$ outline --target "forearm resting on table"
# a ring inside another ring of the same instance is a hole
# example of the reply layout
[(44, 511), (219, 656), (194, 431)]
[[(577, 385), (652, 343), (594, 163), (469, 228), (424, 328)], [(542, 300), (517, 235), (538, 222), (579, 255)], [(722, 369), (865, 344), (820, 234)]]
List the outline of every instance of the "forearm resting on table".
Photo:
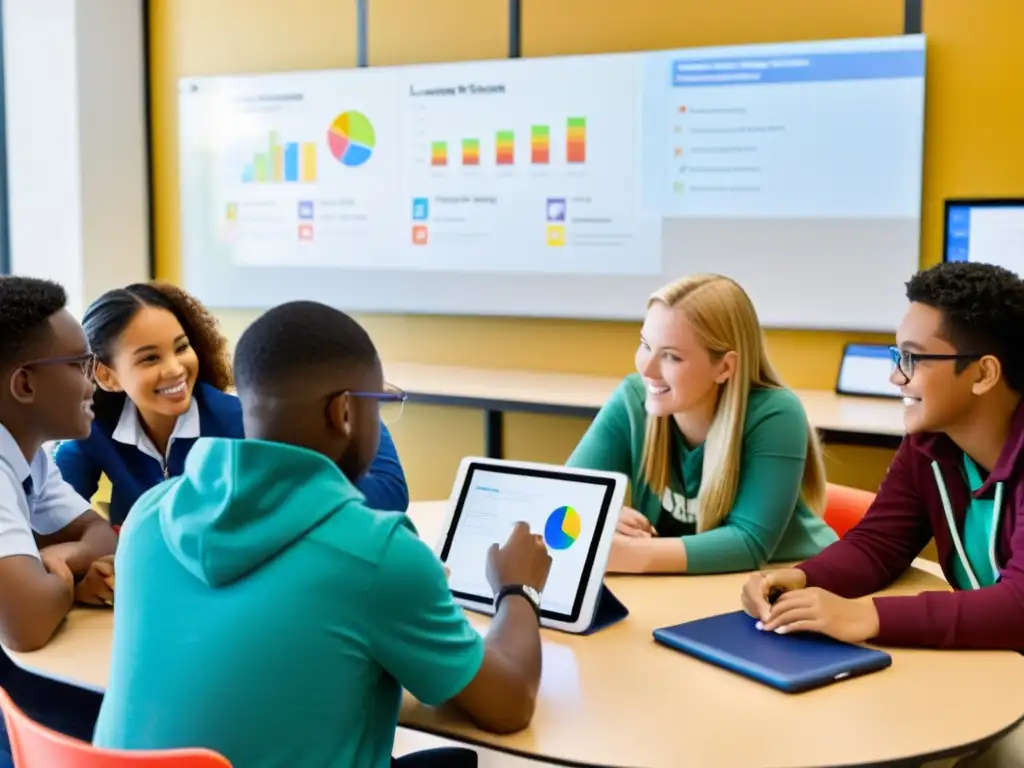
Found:
[(687, 569), (687, 551), (681, 538), (649, 538), (621, 536), (617, 534), (613, 542), (613, 548), (609, 563), (609, 570), (613, 572), (638, 573), (685, 573)]
[(59, 576), (49, 573), (39, 561), (32, 557), (23, 555), (0, 559), (0, 639), (4, 646), (15, 652), (26, 652), (36, 650), (46, 644), (73, 605), (73, 593)]
[(484, 657), (480, 668), (473, 680), (454, 699), (454, 703), (484, 730), (496, 733), (510, 733), (521, 730), (528, 725), (534, 713), (541, 674), (541, 649), (536, 616), (525, 597), (512, 595), (504, 599), (487, 633)]
[(36, 537), (40, 548), (54, 549), (66, 563), (76, 578), (83, 576), (95, 560), (114, 553), (117, 545), (117, 537), (107, 522), (100, 517), (95, 511), (89, 510), (63, 529), (54, 534)]

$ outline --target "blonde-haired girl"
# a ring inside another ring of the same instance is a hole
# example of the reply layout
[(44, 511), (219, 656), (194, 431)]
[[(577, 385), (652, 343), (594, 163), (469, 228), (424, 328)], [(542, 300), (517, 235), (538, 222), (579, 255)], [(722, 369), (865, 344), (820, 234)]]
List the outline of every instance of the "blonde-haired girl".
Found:
[(651, 295), (636, 357), (637, 374), (628, 376), (601, 410), (568, 461), (570, 466), (619, 471), (631, 478), (631, 506), (622, 509), (608, 569), (621, 572), (678, 572), (701, 573), (754, 570), (773, 560), (798, 560), (814, 555), (837, 538), (821, 517), (825, 502), (826, 483), (820, 444), (796, 395), (784, 387), (767, 356), (763, 334), (752, 301), (737, 283), (718, 274), (684, 277)]

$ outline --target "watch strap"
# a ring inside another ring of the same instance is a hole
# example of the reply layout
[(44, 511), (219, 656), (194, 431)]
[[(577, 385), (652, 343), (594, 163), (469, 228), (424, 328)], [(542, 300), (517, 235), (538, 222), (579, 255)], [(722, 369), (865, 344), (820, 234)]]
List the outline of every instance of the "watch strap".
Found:
[(522, 585), (507, 585), (501, 588), (495, 597), (494, 602), (494, 609), (496, 614), (503, 599), (510, 595), (519, 595), (525, 598), (533, 609), (539, 623), (541, 618), (540, 606)]

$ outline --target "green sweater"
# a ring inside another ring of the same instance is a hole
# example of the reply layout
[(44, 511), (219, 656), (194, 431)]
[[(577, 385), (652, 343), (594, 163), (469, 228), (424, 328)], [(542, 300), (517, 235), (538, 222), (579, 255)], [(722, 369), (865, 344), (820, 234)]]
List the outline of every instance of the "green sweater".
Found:
[(803, 560), (816, 554), (838, 538), (831, 528), (799, 498), (807, 453), (808, 423), (802, 404), (794, 393), (786, 389), (753, 389), (750, 394), (744, 426), (740, 476), (733, 508), (717, 529), (696, 534), (696, 501), (703, 471), (704, 445), (689, 448), (672, 419), (672, 460), (669, 487), (660, 499), (645, 483), (641, 466), (646, 420), (644, 383), (638, 374), (627, 376), (599, 413), (566, 464), (570, 466), (621, 472), (630, 477), (632, 506), (647, 517), (662, 535), (683, 535), (689, 573), (705, 573), (756, 570), (771, 561)]

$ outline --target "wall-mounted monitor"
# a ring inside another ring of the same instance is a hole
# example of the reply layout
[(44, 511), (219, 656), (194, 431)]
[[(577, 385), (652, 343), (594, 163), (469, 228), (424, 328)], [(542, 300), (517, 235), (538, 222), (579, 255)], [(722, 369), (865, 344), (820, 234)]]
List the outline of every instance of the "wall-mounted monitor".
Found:
[(682, 275), (716, 271), (736, 279), (750, 294), (765, 326), (892, 331), (904, 309), (903, 284), (918, 267), (925, 81), (925, 41), (918, 34), (892, 37), (185, 79), (180, 82), (180, 178), (184, 284), (212, 307), (262, 308), (294, 297), (321, 300), (351, 311), (640, 319), (651, 291)]
[(1024, 198), (1014, 199), (979, 199), (947, 200), (945, 206), (945, 238), (944, 261), (967, 261), (993, 264), (1007, 268), (1024, 277)]

